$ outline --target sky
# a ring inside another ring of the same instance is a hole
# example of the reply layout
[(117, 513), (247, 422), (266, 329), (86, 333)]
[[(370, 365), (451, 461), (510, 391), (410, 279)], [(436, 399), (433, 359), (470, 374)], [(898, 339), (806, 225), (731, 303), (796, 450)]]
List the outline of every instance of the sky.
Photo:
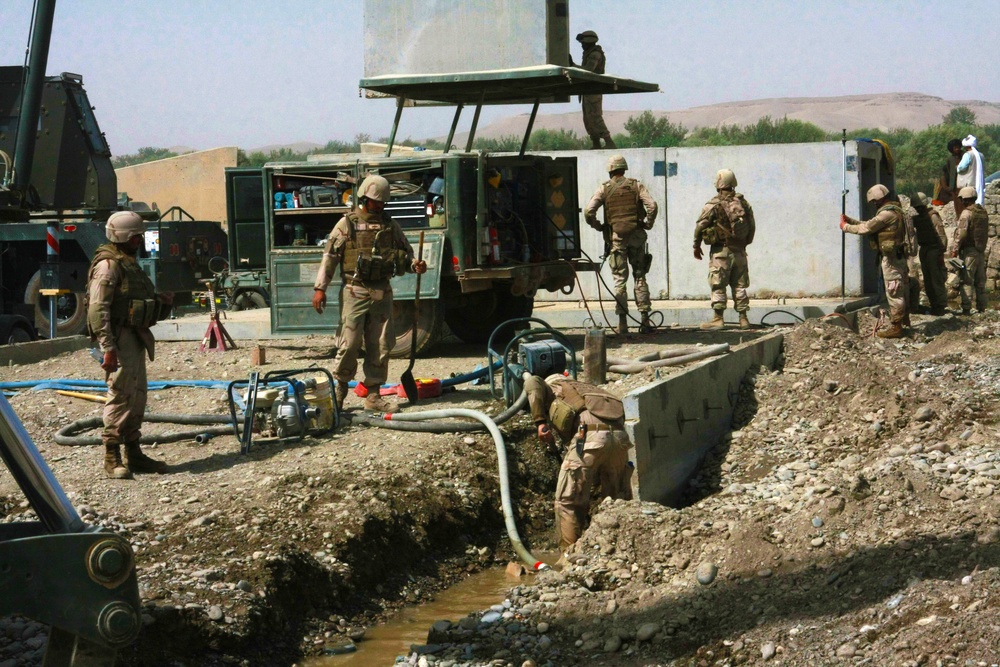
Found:
[[(349, 140), (361, 132), (378, 138), (389, 134), (395, 109), (392, 101), (361, 99), (357, 86), (363, 72), (363, 0), (58, 0), (47, 74), (80, 73), (114, 155), (132, 153), (142, 146), (208, 148), (235, 145), (245, 149), (304, 141)], [(597, 31), (608, 58), (608, 73), (659, 84), (661, 93), (605, 96), (605, 110), (672, 110), (731, 101), (779, 97), (817, 97), (896, 92), (919, 92), (947, 99), (1000, 102), (1000, 60), (989, 56), (988, 46), (1000, 42), (1000, 0), (966, 0), (960, 5), (920, 0), (614, 0), (569, 0), (570, 36), (589, 28)], [(0, 0), (0, 65), (22, 65), (29, 36), (33, 0)], [(452, 114), (444, 109), (415, 109), (404, 112), (398, 138), (422, 139), (447, 135)], [(480, 123), (527, 110), (517, 106), (485, 110)], [(578, 109), (578, 103), (545, 105), (540, 113), (562, 113)], [(459, 129), (467, 129), (472, 113), (465, 114)], [(487, 0), (427, 0), (431, 2), (482, 2)], [(572, 41), (574, 57), (579, 57), (579, 45)]]

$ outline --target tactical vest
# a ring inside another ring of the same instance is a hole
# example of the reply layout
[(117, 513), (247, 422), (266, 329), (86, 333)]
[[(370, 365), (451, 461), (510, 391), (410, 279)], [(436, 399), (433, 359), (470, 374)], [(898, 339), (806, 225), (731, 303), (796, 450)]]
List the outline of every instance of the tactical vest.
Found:
[(564, 440), (568, 440), (573, 436), (578, 416), (582, 411), (587, 410), (595, 417), (613, 426), (621, 426), (625, 415), (622, 400), (604, 389), (587, 384), (564, 379), (558, 383), (561, 398), (557, 397), (549, 407), (549, 421)]
[(355, 212), (346, 214), (350, 229), (350, 239), (345, 243), (341, 274), (346, 277), (355, 277), (361, 281), (370, 282), (388, 280), (395, 275), (406, 273), (408, 261), (407, 253), (403, 250), (397, 249), (390, 217), (384, 214), (377, 222), (370, 222), (365, 220)]
[(905, 231), (904, 213), (898, 204), (891, 203), (883, 206), (877, 211), (876, 216), (886, 210), (893, 212), (894, 220), (876, 233), (868, 237), (872, 248), (887, 257), (899, 257), (904, 245)]
[(610, 180), (606, 182), (604, 188), (605, 200), (604, 204), (606, 221), (615, 233), (621, 236), (629, 234), (638, 227), (638, 209), (641, 204), (639, 197), (639, 184), (637, 180), (623, 177), (617, 180)]
[(583, 62), (586, 63), (592, 53), (596, 51), (599, 55), (598, 61), (595, 67), (592, 71), (599, 74), (605, 74), (606, 57), (602, 48), (598, 44), (586, 49), (583, 55)]
[(968, 230), (963, 245), (963, 249), (974, 246), (979, 252), (985, 252), (988, 243), (989, 217), (985, 208), (978, 204), (974, 204), (966, 208), (971, 213)]
[[(122, 251), (116, 245), (108, 243), (99, 247), (95, 252), (88, 275), (88, 283), (93, 280), (96, 267), (99, 262), (106, 260), (117, 262), (121, 275), (121, 279), (113, 294), (110, 309), (110, 321), (114, 330), (125, 326), (135, 328), (149, 328), (157, 322), (160, 312), (160, 305), (156, 298), (154, 285), (134, 257)], [(94, 323), (88, 321), (88, 329), (91, 336), (95, 337)]]
[(928, 249), (937, 248), (942, 248), (941, 243), (934, 226), (930, 211), (926, 210), (922, 213), (918, 213), (913, 220), (916, 232), (917, 240), (920, 247)]
[(711, 246), (722, 245), (736, 249), (745, 249), (750, 232), (750, 222), (747, 216), (746, 203), (742, 196), (735, 192), (730, 196), (715, 195), (707, 204), (713, 207), (710, 216), (712, 224), (701, 231), (700, 240)]

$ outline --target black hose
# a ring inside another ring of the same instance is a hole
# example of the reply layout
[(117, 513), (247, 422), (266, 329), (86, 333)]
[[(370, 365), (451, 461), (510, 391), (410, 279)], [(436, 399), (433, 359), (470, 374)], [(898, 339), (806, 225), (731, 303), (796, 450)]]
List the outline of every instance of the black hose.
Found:
[[(194, 430), (142, 436), (138, 444), (169, 443), (187, 440), (195, 440), (198, 435), (224, 435), (233, 433), (232, 421), (229, 415), (193, 415), (146, 413), (143, 418), (143, 422), (169, 423), (193, 425), (202, 425), (202, 427)], [(103, 444), (102, 438), (98, 436), (79, 436), (78, 434), (96, 428), (103, 427), (103, 417), (97, 416), (77, 420), (59, 430), (54, 437), (56, 444), (71, 446), (90, 446)], [(211, 424), (226, 424), (224, 426), (203, 427)]]

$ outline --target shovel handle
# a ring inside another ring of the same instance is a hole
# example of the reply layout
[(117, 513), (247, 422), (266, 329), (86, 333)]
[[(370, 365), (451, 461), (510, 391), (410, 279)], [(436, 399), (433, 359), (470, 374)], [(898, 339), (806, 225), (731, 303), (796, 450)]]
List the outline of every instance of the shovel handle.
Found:
[[(418, 325), (419, 319), (419, 300), (421, 277), (422, 273), (417, 273), (414, 301), (413, 330), (411, 340), (411, 348), (409, 365), (408, 370), (412, 370), (415, 358)], [(422, 256), (424, 241), (424, 231), (420, 231), (418, 246), (418, 262), (422, 260)]]

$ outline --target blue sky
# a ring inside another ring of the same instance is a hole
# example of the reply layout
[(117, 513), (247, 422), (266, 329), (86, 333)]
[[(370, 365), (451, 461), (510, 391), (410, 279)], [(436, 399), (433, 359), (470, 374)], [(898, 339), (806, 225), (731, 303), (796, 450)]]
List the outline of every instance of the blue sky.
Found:
[[(267, 144), (352, 138), (355, 134), (387, 135), (394, 110), (391, 101), (359, 99), (357, 83), (362, 73), (362, 1), (246, 0), (58, 0), (48, 73), (80, 72), (114, 153), (128, 153), (146, 145), (204, 148), (229, 145), (251, 148)], [(889, 92), (920, 92), (952, 100), (977, 99), (1000, 103), (1000, 59), (989, 57), (989, 46), (1000, 42), (1000, 0), (969, 0), (960, 4), (923, 1), (758, 0), (754, 2), (665, 0), (614, 1), (570, 0), (571, 34), (595, 28), (608, 55), (608, 72), (660, 84), (661, 94), (606, 96), (605, 109), (675, 109), (738, 100), (778, 97), (810, 97)], [(28, 37), (32, 0), (0, 0), (0, 25), (4, 26), (0, 65), (22, 64)], [(400, 137), (420, 138), (447, 134), (450, 112), (422, 109), (405, 112)], [(508, 107), (484, 112), (483, 121), (521, 111)], [(543, 114), (578, 109), (574, 104), (544, 106)]]

